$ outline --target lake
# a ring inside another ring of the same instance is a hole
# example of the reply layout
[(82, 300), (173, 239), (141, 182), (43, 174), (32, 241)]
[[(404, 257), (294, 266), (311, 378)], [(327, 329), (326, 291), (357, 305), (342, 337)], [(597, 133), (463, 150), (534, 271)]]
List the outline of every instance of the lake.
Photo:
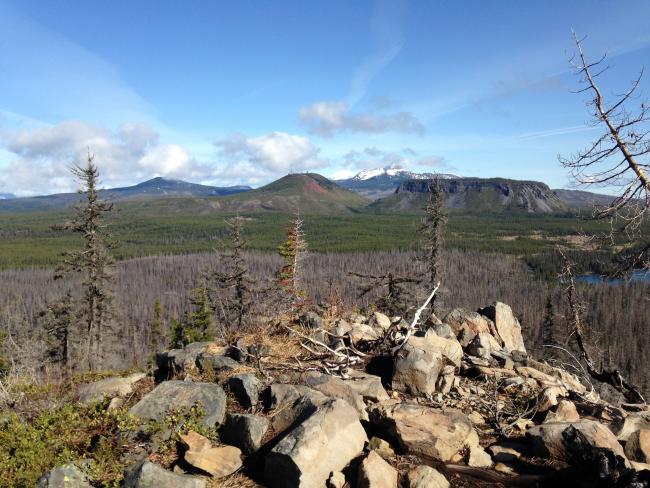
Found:
[(585, 274), (576, 277), (576, 281), (584, 283), (595, 284), (605, 283), (615, 285), (621, 284), (626, 282), (635, 283), (641, 282), (650, 283), (650, 270), (636, 270), (631, 273), (627, 279), (615, 278), (611, 278), (606, 276), (594, 274)]

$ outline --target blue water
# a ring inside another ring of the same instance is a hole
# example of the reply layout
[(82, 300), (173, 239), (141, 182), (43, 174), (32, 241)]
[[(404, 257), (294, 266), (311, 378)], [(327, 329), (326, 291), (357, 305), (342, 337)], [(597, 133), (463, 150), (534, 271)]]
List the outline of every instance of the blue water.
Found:
[(627, 282), (632, 283), (644, 282), (645, 283), (650, 283), (650, 270), (636, 270), (631, 273), (627, 279), (611, 278), (602, 275), (590, 274), (585, 274), (576, 277), (576, 281), (584, 283), (595, 284), (608, 283), (606, 284), (617, 285)]

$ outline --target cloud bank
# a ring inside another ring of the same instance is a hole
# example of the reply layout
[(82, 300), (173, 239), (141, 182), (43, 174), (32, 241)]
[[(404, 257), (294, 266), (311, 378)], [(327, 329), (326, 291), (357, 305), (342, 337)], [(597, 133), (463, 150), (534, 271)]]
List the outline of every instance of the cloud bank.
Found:
[(330, 137), (337, 133), (349, 132), (354, 133), (379, 133), (390, 132), (420, 134), (424, 133), (424, 126), (415, 115), (409, 112), (382, 113), (378, 112), (352, 112), (346, 102), (340, 101), (319, 101), (310, 106), (301, 108), (299, 112), (300, 121), (306, 126), (309, 132), (326, 137)]

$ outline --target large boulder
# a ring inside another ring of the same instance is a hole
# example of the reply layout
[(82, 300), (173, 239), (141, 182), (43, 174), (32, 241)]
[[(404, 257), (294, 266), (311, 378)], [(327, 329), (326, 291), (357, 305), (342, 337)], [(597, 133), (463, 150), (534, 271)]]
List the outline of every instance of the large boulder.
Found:
[(370, 416), (371, 422), (377, 427), (399, 443), (403, 450), (408, 453), (443, 461), (459, 461), (461, 451), (478, 446), (479, 438), (469, 418), (459, 410), (451, 409), (443, 410), (411, 403), (400, 403), (391, 401), (376, 405), (371, 409)]
[(408, 473), (408, 488), (449, 488), (450, 484), (444, 476), (434, 468), (425, 465), (421, 465), (411, 469)]
[(93, 488), (89, 480), (83, 471), (72, 463), (68, 463), (68, 464), (56, 467), (44, 475), (38, 480), (37, 487), (40, 488)]
[(246, 454), (250, 454), (255, 452), (260, 449), (264, 437), (270, 426), (269, 420), (264, 417), (250, 414), (229, 413), (223, 426), (220, 431), (220, 440), (227, 444), (233, 445), (239, 448)]
[(398, 472), (379, 455), (374, 451), (370, 451), (359, 467), (357, 488), (396, 488), (398, 480)]
[(491, 334), (490, 322), (483, 316), (476, 312), (471, 312), (461, 308), (456, 308), (451, 311), (444, 317), (443, 322), (451, 327), (462, 346), (466, 348), (476, 336), (481, 333)]
[(319, 404), (320, 405), (326, 401), (328, 397), (322, 393), (306, 386), (274, 383), (264, 392), (267, 399), (267, 408), (272, 411), (272, 424), (273, 430), (277, 433), (283, 432), (293, 424), (302, 420), (309, 416)]
[(360, 418), (367, 421), (367, 414), (365, 404), (361, 395), (354, 391), (348, 383), (342, 379), (334, 376), (313, 371), (304, 374), (302, 378), (305, 384), (311, 388), (320, 392), (329, 397), (335, 398), (339, 398), (347, 402), (357, 410)]
[(429, 349), (439, 351), (452, 364), (456, 367), (460, 367), (463, 355), (463, 351), (459, 342), (454, 338), (447, 338), (439, 336), (432, 330), (428, 330), (425, 336)]
[(576, 430), (580, 432), (592, 446), (611, 450), (615, 454), (625, 458), (625, 454), (623, 448), (609, 428), (602, 424), (592, 420), (585, 419), (574, 422), (550, 422), (535, 426), (527, 430), (526, 435), (530, 439), (534, 452), (539, 455), (565, 461), (567, 460), (567, 454), (565, 442), (562, 434), (569, 426), (573, 426)]
[(480, 310), (479, 313), (487, 317), (493, 322), (497, 334), (497, 338), (501, 340), (505, 349), (509, 351), (517, 351), (526, 352), (523, 337), (521, 331), (521, 325), (514, 315), (510, 306), (500, 302), (496, 302), (491, 305)]
[(145, 460), (126, 470), (123, 486), (125, 488), (206, 488), (206, 482), (204, 478), (193, 476), (177, 474), (167, 470), (151, 462)]
[(313, 413), (278, 443), (267, 456), (265, 462), (265, 480), (271, 488), (322, 488), (332, 472), (342, 471), (350, 461), (361, 453), (367, 438), (356, 411), (345, 401), (338, 399), (330, 399), (317, 407)]
[(629, 459), (643, 463), (650, 463), (650, 429), (641, 429), (630, 435), (625, 446), (625, 452)]
[(144, 373), (137, 373), (124, 377), (114, 377), (108, 378), (94, 382), (80, 385), (77, 391), (78, 397), (80, 402), (85, 404), (100, 401), (106, 398), (121, 397), (126, 396), (132, 393), (134, 384), (142, 379), (147, 375)]
[(637, 431), (643, 429), (650, 429), (650, 411), (645, 411), (641, 412), (630, 413), (624, 420), (618, 422), (615, 431), (618, 439), (623, 442), (627, 441), (632, 434)]
[(258, 404), (260, 391), (262, 383), (253, 373), (242, 373), (228, 378), (227, 385), (228, 389), (232, 392), (241, 406), (245, 408), (250, 408)]
[(392, 380), (392, 389), (415, 395), (432, 395), (436, 390), (436, 384), (439, 374), (446, 363), (444, 355), (436, 348), (432, 348), (426, 337), (411, 336), (395, 355)]
[(129, 413), (144, 420), (163, 420), (166, 415), (174, 409), (191, 407), (198, 404), (202, 407), (205, 413), (201, 423), (207, 427), (212, 427), (223, 422), (226, 409), (226, 395), (220, 386), (212, 383), (197, 383), (186, 381), (170, 380), (162, 383), (144, 397), (130, 409)]
[(382, 384), (380, 377), (356, 370), (349, 370), (349, 378), (345, 379), (345, 384), (349, 386), (353, 391), (362, 396), (364, 400), (374, 402), (388, 401), (389, 397)]

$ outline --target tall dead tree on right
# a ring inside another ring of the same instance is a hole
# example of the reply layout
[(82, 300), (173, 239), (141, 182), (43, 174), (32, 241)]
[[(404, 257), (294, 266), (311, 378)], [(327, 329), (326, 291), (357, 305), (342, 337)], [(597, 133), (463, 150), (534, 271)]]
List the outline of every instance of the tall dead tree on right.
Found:
[(613, 369), (597, 368), (586, 343), (586, 326), (583, 320), (584, 304), (580, 301), (575, 281), (574, 264), (562, 253), (563, 267), (560, 277), (560, 281), (563, 286), (567, 302), (570, 337), (574, 338), (577, 346), (579, 355), (588, 373), (593, 379), (611, 386), (623, 395), (628, 402), (635, 403), (645, 403), (645, 400), (639, 389), (627, 381), (619, 370)]
[(588, 93), (591, 97), (587, 105), (593, 110), (592, 126), (602, 128), (602, 133), (591, 145), (568, 158), (559, 157), (561, 164), (570, 170), (576, 182), (588, 186), (617, 188), (617, 195), (609, 205), (596, 208), (593, 215), (595, 219), (610, 221), (610, 232), (605, 237), (613, 244), (623, 242), (626, 246), (620, 257), (619, 273), (623, 273), (641, 266), (650, 268), (650, 241), (645, 224), (650, 214), (650, 133), (648, 103), (638, 101), (643, 68), (627, 91), (608, 100), (597, 82), (602, 74), (610, 67), (605, 65), (606, 55), (593, 62), (588, 61), (583, 50), (583, 40), (573, 33), (577, 53), (570, 61), (583, 87), (577, 93)]
[[(447, 222), (447, 216), (444, 210), (444, 196), (441, 188), (439, 179), (437, 177), (429, 189), (430, 191), (428, 201), (424, 208), (425, 213), (420, 230), (422, 236), (423, 246), (423, 252), (422, 261), (424, 262), (426, 274), (423, 280), (426, 290), (433, 290), (441, 280), (442, 276), (442, 257), (443, 235), (444, 229)], [(436, 294), (430, 302), (431, 310), (435, 313), (435, 307), (437, 296)]]

